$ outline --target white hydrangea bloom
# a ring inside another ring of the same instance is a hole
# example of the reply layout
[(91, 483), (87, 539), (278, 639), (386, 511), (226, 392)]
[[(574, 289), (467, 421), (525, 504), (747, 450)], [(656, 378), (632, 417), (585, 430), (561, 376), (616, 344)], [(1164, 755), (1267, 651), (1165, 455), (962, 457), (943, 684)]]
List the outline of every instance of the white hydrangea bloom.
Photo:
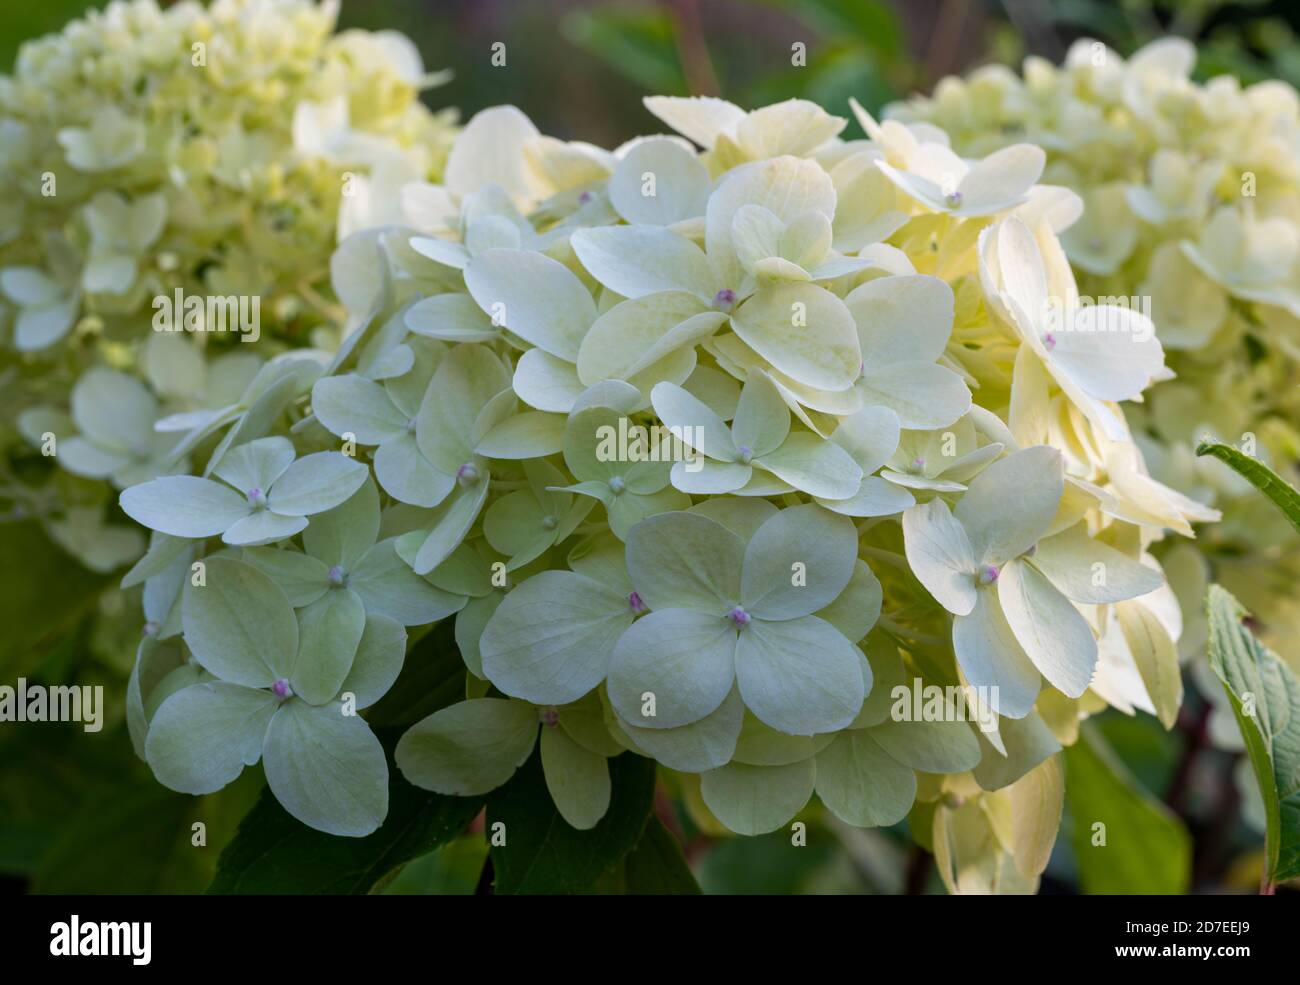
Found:
[[(123, 491), (122, 508), (157, 533), (128, 580), (145, 584), (151, 630), (138, 662), (130, 715), (140, 748), (165, 784), (213, 790), (262, 756), (275, 794), (295, 816), (325, 831), (363, 835), (383, 818), (374, 743), (362, 719), (332, 721), (353, 675), (362, 674), (372, 701), (401, 666), (392, 639), (453, 615), (467, 696), (414, 723), (395, 749), (402, 780), (449, 796), (490, 793), (536, 753), (560, 816), (580, 830), (597, 826), (611, 802), (610, 757), (647, 756), (699, 788), (699, 809), (732, 830), (753, 835), (783, 826), (815, 796), (847, 824), (890, 825), (953, 789), (1014, 801), (1023, 782), (1059, 800), (1055, 754), (1097, 706), (1168, 711), (1178, 700), (1161, 683), (1178, 635), (1149, 546), (1206, 515), (1149, 477), (1119, 409), (1164, 375), (1160, 343), (1078, 333), (1080, 312), (1054, 340), (1047, 302), (1078, 300), (1057, 234), (1078, 216), (1079, 195), (1037, 184), (1043, 155), (1033, 146), (967, 163), (936, 128), (870, 123), (868, 143), (839, 140), (845, 121), (799, 100), (748, 112), (719, 100), (650, 99), (646, 105), (685, 138), (652, 134), (612, 151), (548, 139), (511, 106), (480, 112), (453, 145), (442, 184), (420, 179), (383, 190), (402, 218), (346, 238), (331, 265), (342, 325), (316, 339), (328, 352), (272, 359), (235, 387), (190, 372), (211, 391), (164, 421), (205, 474), (156, 478)], [(305, 789), (285, 759), (307, 742), (358, 773), (351, 803)], [(953, 687), (936, 720), (899, 711), (897, 690)], [(193, 716), (225, 744), (210, 752), (179, 731), (179, 715)], [(1007, 886), (1032, 886), (1046, 859), (1021, 855)], [(939, 168), (952, 169), (961, 200), (931, 193)], [(947, 860), (951, 879), (969, 881), (966, 856)], [(184, 580), (201, 561), (207, 587)], [(973, 823), (939, 811), (936, 826)]]

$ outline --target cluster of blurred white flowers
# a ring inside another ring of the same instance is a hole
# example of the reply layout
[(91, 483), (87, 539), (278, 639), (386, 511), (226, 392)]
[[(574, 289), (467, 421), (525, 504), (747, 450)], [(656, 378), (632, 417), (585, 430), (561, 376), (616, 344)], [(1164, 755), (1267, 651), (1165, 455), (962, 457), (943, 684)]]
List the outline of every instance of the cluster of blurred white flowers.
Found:
[[(1181, 39), (1162, 39), (1124, 59), (1097, 41), (1078, 41), (1060, 68), (1031, 56), (1020, 75), (1000, 65), (981, 68), (968, 77), (943, 79), (931, 96), (892, 106), (886, 115), (918, 127), (941, 126), (961, 154), (983, 155), (1022, 140), (1037, 143), (1048, 152), (1044, 179), (1074, 189), (1086, 204), (1082, 218), (1060, 236), (1066, 255), (1079, 273), (1080, 289), (1096, 297), (1137, 297), (1147, 305), (1175, 378), (1157, 385), (1143, 406), (1129, 406), (1126, 414), (1155, 476), (1201, 502), (1221, 508), (1225, 518), (1201, 542), (1202, 557), (1185, 545), (1166, 555), (1168, 568), (1182, 570), (1179, 592), (1189, 621), (1204, 622), (1200, 613), (1207, 575), (1228, 586), (1255, 613), (1263, 639), (1294, 662), (1300, 617), (1293, 586), (1300, 573), (1300, 557), (1286, 547), (1288, 528), (1281, 516), (1260, 508), (1251, 487), (1218, 460), (1195, 458), (1194, 447), (1207, 436), (1236, 445), (1293, 479), (1300, 454), (1300, 232), (1300, 95), (1285, 82), (1269, 81), (1245, 87), (1229, 76), (1194, 82), (1195, 47)], [(1202, 650), (1203, 630), (1188, 635), (1187, 654)]]
[(1082, 308), (1059, 238), (1081, 210), (1069, 189), (1038, 184), (1045, 155), (1027, 143), (975, 161), (956, 156), (939, 130), (861, 118), (869, 140), (840, 139), (847, 121), (797, 99), (749, 112), (721, 100), (654, 97), (645, 104), (675, 135), (641, 137), (612, 151), (545, 137), (511, 106), (480, 112), (455, 139), (442, 182), (375, 183), (369, 204), (382, 223), (344, 239), (332, 259), (333, 289), (348, 311), (337, 350), (286, 353), (169, 424), (197, 473), (136, 481), (121, 494), (122, 509), (153, 532), (150, 551), (126, 579), (143, 585), (148, 626), (131, 687), (131, 724), (139, 749), (164, 784), (193, 794), (216, 790), (262, 758), (270, 788), (290, 813), (325, 832), (364, 836), (385, 817), (386, 757), (359, 711), (385, 694), (401, 671), (406, 638), (451, 615), (466, 668), (466, 697), (410, 727), (394, 753), (404, 780), (444, 794), (482, 794), (504, 784), (537, 749), (555, 807), (574, 828), (593, 828), (610, 805), (609, 757), (650, 756), (675, 778), (702, 824), (753, 835), (786, 825), (814, 797), (852, 826), (911, 822), (953, 888), (1021, 890), (1035, 886), (1061, 812), (1060, 745), (1074, 741), (1080, 718), (1108, 706), (1174, 719), (1180, 612), (1148, 548), (1214, 513), (1149, 477), (1120, 408), (1168, 373), (1148, 319), (1123, 307)]
[[(399, 33), (334, 32), (339, 3), (308, 0), (216, 0), (211, 4), (119, 1), (21, 49), (13, 75), (0, 77), (0, 180), (8, 193), (0, 204), (0, 378), (7, 418), (1, 431), (6, 449), (21, 439), (59, 465), (43, 490), (7, 480), (3, 491), (89, 567), (107, 571), (138, 556), (144, 544), (134, 530), (105, 525), (109, 489), (187, 467), (190, 446), (177, 441), (204, 415), (229, 412), (268, 356), (337, 321), (337, 301), (329, 295), (328, 263), (337, 235), (387, 219), (374, 213), (370, 184), (439, 177), (454, 130), (450, 117), (429, 113), (417, 96), (438, 78), (425, 74), (413, 44)], [(245, 323), (275, 340), (240, 351), (224, 320), (214, 318), (212, 300), (238, 302)], [(190, 312), (171, 307), (187, 297), (199, 305)], [(165, 302), (169, 325), (158, 320)]]

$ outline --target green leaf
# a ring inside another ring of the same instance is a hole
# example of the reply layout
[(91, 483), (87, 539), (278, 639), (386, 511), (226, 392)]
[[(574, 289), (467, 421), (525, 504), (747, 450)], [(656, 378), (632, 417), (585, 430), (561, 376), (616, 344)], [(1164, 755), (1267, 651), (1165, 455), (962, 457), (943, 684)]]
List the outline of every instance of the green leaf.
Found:
[(624, 885), (627, 894), (644, 895), (699, 895), (702, 891), (695, 878), (676, 839), (658, 817), (650, 816), (640, 839), (624, 860)]
[(287, 813), (268, 790), (242, 822), (236, 836), (219, 858), (217, 874), (208, 890), (209, 894), (365, 894), (382, 887), (385, 877), (407, 862), (431, 852), (460, 834), (482, 807), (483, 798), (448, 797), (422, 791), (405, 782), (391, 763), (392, 751), (402, 730), (386, 729), (378, 732), (389, 761), (389, 811), (380, 829), (363, 838), (336, 837), (308, 828)]
[(1224, 685), (1264, 799), (1266, 822), (1266, 887), (1300, 875), (1300, 681), (1282, 661), (1258, 641), (1240, 621), (1247, 612), (1233, 596), (1218, 585), (1211, 585), (1207, 595), (1210, 665)]
[(561, 21), (561, 31), (568, 40), (589, 54), (600, 59), (621, 76), (635, 82), (638, 87), (650, 92), (683, 93), (690, 90), (681, 74), (674, 44), (672, 21), (666, 12), (654, 8), (626, 10), (615, 8), (576, 9)]
[(1300, 493), (1265, 464), (1229, 445), (1216, 442), (1201, 442), (1195, 451), (1198, 456), (1210, 455), (1219, 459), (1241, 475), (1262, 492), (1279, 508), (1295, 528), (1300, 532)]
[(108, 579), (87, 571), (54, 546), (36, 521), (6, 525), (0, 540), (0, 622), (6, 629), (0, 637), (0, 679), (12, 684), (16, 677), (31, 673), (54, 649), (59, 640), (67, 637), (88, 614), (94, 611), (101, 591)]
[[(119, 783), (98, 799), (88, 800), (60, 830), (33, 875), (30, 890), (35, 893), (200, 893), (211, 880), (220, 850), (233, 834), (237, 819), (255, 799), (262, 783), (256, 773), (249, 770), (241, 780), (216, 794), (198, 798), (174, 793), (145, 778), (135, 782)], [(203, 823), (203, 844), (196, 846), (194, 824)]]
[(1082, 888), (1088, 894), (1186, 894), (1190, 883), (1191, 838), (1181, 820), (1136, 783), (1093, 727), (1084, 725), (1078, 742), (1065, 750), (1067, 774), (1066, 790), (1073, 823), (1073, 842)]
[(504, 823), (505, 845), (493, 845), (490, 852), (496, 875), (496, 894), (577, 893), (585, 891), (617, 865), (640, 840), (650, 813), (655, 781), (655, 762), (626, 752), (609, 761), (612, 789), (609, 810), (596, 826), (583, 832), (571, 827), (557, 812), (546, 786), (539, 754), (535, 753), (507, 784), (489, 796), (487, 829), (491, 838), (496, 823)]

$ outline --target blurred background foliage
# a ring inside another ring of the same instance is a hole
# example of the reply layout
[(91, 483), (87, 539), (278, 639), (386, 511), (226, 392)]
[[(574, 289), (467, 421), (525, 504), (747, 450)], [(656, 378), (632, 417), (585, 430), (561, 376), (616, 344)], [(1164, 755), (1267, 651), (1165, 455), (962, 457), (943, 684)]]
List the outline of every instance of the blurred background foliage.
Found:
[[(1098, 37), (1125, 56), (1156, 36), (1178, 33), (1198, 43), (1200, 78), (1231, 72), (1247, 83), (1275, 77), (1300, 85), (1300, 4), (1291, 2), (1180, 0), (458, 0), (342, 0), (341, 27), (400, 30), (415, 41), (430, 69), (452, 68), (453, 80), (425, 96), (432, 107), (458, 106), (464, 119), (486, 106), (513, 102), (547, 134), (610, 146), (660, 128), (639, 102), (644, 93), (720, 95), (746, 107), (801, 96), (842, 114), (851, 95), (872, 110), (989, 61), (1017, 65), (1027, 53), (1059, 61), (1072, 39)], [(114, 613), (138, 602), (113, 589), (117, 579), (87, 573), (49, 542), (36, 524), (5, 517), (0, 531), (0, 681), (105, 683), (110, 725), (95, 735), (69, 726), (0, 724), (0, 887), (14, 892), (200, 892), (211, 880), (218, 854), (258, 795), (261, 771), (253, 770), (218, 795), (193, 799), (160, 788), (132, 753), (121, 719), (121, 690), (139, 637), (109, 628), (134, 625)], [(1108, 712), (1084, 726), (1081, 742), (1066, 755), (1068, 806), (1042, 893), (1252, 891), (1259, 885), (1260, 835), (1244, 822), (1233, 774), (1240, 759), (1207, 743), (1205, 703), (1190, 690), (1177, 728), (1167, 733), (1153, 718)], [(703, 891), (739, 893), (942, 893), (928, 855), (913, 845), (906, 826), (866, 831), (848, 828), (810, 804), (806, 848), (792, 850), (787, 831), (752, 839), (716, 837), (692, 824), (689, 797), (661, 790), (655, 811), (682, 844)], [(381, 891), (396, 894), (475, 892), (486, 853), (480, 818), (462, 838), (402, 869)], [(6, 0), (0, 13), (0, 71), (9, 69), (23, 40), (56, 30), (97, 3), (86, 0)], [(1091, 825), (1098, 817), (1127, 834), (1104, 859), (1088, 850)], [(505, 67), (490, 63), (494, 43), (506, 44)], [(194, 846), (194, 822), (204, 822), (206, 846)], [(800, 44), (807, 64), (791, 60)]]

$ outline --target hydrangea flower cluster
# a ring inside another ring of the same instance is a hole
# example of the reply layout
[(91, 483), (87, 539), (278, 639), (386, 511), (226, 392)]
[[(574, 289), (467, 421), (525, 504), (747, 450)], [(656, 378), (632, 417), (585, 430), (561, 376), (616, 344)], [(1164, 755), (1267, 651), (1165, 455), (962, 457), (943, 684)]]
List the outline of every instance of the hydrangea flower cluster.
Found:
[[(54, 34), (23, 45), (13, 75), (0, 78), (0, 179), (11, 192), (0, 205), (0, 361), (6, 366), (5, 401), (23, 439), (61, 466), (48, 489), (26, 492), (25, 512), (41, 517), (54, 538), (90, 567), (106, 572), (139, 556), (143, 545), (136, 532), (103, 523), (109, 490), (187, 466), (188, 445), (178, 440), (204, 416), (236, 405), (266, 357), (337, 321), (337, 301), (328, 295), (328, 262), (337, 235), (391, 218), (375, 214), (371, 186), (439, 178), (454, 128), (448, 116), (431, 114), (418, 100), (418, 92), (439, 80), (425, 72), (412, 42), (394, 32), (334, 31), (339, 3), (310, 0), (218, 0), (210, 5), (184, 1), (161, 9), (154, 0), (119, 0)], [(276, 340), (253, 351), (230, 342), (264, 334)]]
[[(745, 835), (781, 828), (816, 795), (835, 816), (854, 826), (891, 825), (912, 813), (954, 887), (1035, 885), (1061, 810), (1060, 751), (1085, 715), (1105, 707), (1176, 713), (1179, 610), (1148, 547), (1209, 513), (1148, 475), (1120, 408), (1166, 374), (1162, 349), (1144, 315), (1105, 308), (1047, 325), (1048, 304), (1077, 290), (1057, 236), (1079, 212), (1077, 195), (1039, 184), (1045, 154), (1026, 143), (968, 162), (933, 128), (877, 123), (858, 109), (869, 140), (842, 140), (846, 120), (798, 99), (748, 112), (718, 99), (651, 97), (645, 104), (673, 133), (639, 138), (612, 151), (546, 138), (512, 106), (480, 112), (454, 141), (443, 184), (380, 188), (403, 221), (358, 231), (340, 244), (331, 267), (348, 326), (336, 351), (291, 353), (264, 366), (236, 403), (209, 413), (185, 442), (200, 476), (162, 476), (124, 489), (121, 508), (153, 532), (151, 549), (126, 580), (144, 583), (148, 625), (131, 690), (137, 746), (165, 785), (195, 794), (217, 789), (260, 758), (279, 802), (307, 824), (341, 835), (366, 835), (385, 815), (388, 777), (379, 743), (357, 713), (390, 686), (401, 668), (405, 633), (454, 614), (467, 696), (412, 726), (394, 757), (405, 781), (448, 795), (496, 789), (538, 748), (549, 792), (569, 825), (592, 828), (609, 808), (611, 756), (648, 756), (676, 775), (702, 817)], [(1124, 330), (1094, 331), (1103, 316)]]
[[(887, 116), (919, 128), (942, 127), (958, 154), (984, 155), (1025, 139), (1047, 150), (1046, 179), (1080, 193), (1084, 214), (1060, 239), (1079, 276), (1080, 289), (1099, 299), (1130, 296), (1146, 305), (1176, 378), (1157, 385), (1144, 405), (1125, 408), (1154, 474), (1191, 497), (1224, 511), (1224, 523), (1207, 531), (1201, 559), (1187, 546), (1168, 558), (1186, 573), (1185, 619), (1200, 622), (1207, 558), (1217, 579), (1239, 594), (1259, 620), (1260, 633), (1272, 648), (1295, 659), (1300, 619), (1291, 587), (1300, 572), (1300, 559), (1284, 549), (1286, 524), (1255, 505), (1249, 486), (1218, 460), (1195, 458), (1194, 447), (1207, 436), (1234, 444), (1287, 475), (1300, 463), (1300, 436), (1295, 427), (1300, 398), (1300, 96), (1285, 82), (1269, 81), (1245, 87), (1229, 76), (1194, 82), (1195, 47), (1180, 39), (1162, 39), (1123, 59), (1097, 41), (1080, 40), (1059, 68), (1032, 56), (1019, 75), (999, 65), (940, 82), (931, 96), (891, 107)], [(1198, 633), (1189, 638), (1188, 653), (1198, 651)]]

